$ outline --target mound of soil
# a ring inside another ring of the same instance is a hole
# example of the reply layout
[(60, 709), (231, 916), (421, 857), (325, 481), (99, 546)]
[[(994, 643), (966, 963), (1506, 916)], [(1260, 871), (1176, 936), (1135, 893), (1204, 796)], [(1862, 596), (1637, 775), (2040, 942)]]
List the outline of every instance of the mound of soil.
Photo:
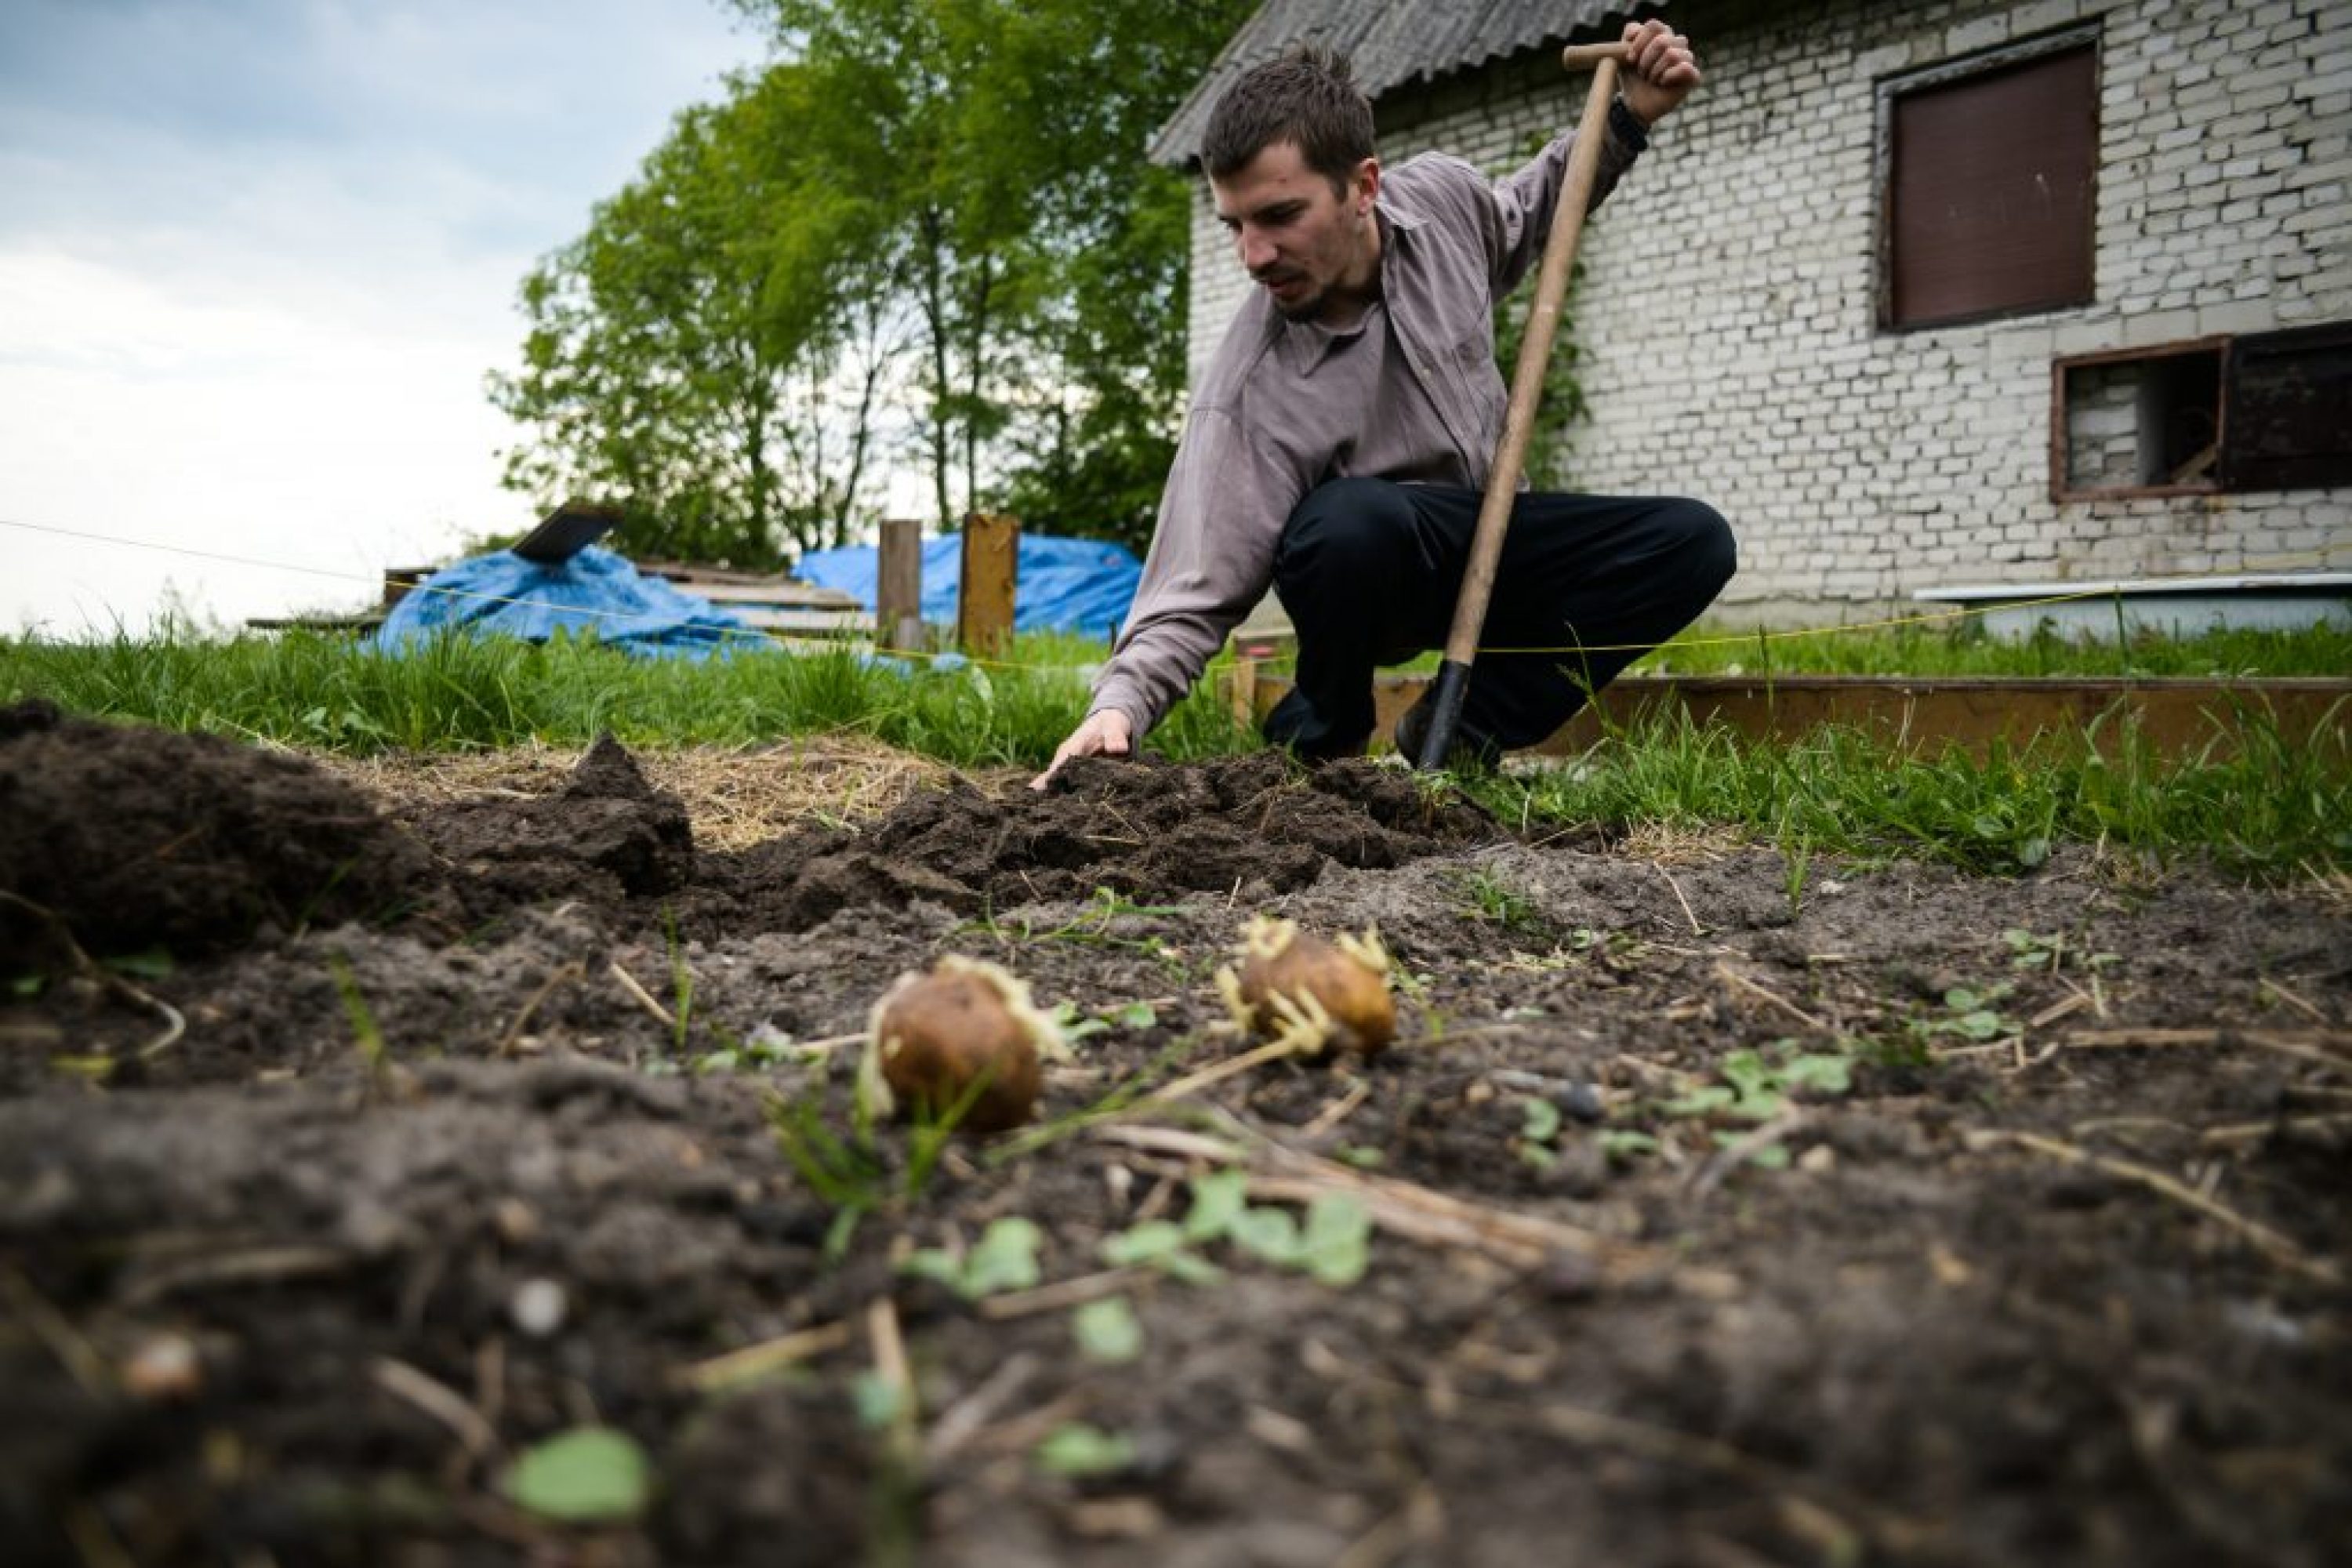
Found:
[(418, 835), (447, 862), (467, 914), (476, 921), (522, 905), (575, 900), (601, 906), (616, 906), (629, 898), (667, 895), (687, 885), (694, 868), (694, 848), (686, 809), (675, 795), (654, 788), (625, 748), (607, 733), (582, 758), (562, 790), (548, 797), (461, 802), (418, 820)]
[[(390, 917), (429, 900), (439, 878), (427, 851), (388, 824), (355, 792), (301, 757), (245, 746), (216, 737), (106, 725), (61, 716), (52, 705), (31, 701), (0, 713), (0, 886), (60, 921), (88, 952), (110, 955), (161, 946), (184, 956), (216, 952), (299, 926)], [(19, 973), (54, 961), (49, 921), (18, 904), (0, 905), (0, 972)]]
[(930, 902), (961, 914), (1091, 897), (1103, 889), (1133, 903), (1156, 904), (1205, 892), (1252, 902), (1307, 887), (1329, 866), (1379, 870), (1502, 836), (1490, 816), (1450, 791), (1433, 791), (1397, 769), (1353, 759), (1307, 771), (1275, 752), (1181, 764), (1080, 759), (1066, 765), (1049, 792), (993, 798), (968, 785), (915, 798), (858, 833), (794, 835), (735, 855), (705, 857), (695, 890), (676, 901), (682, 928), (702, 936), (808, 929), (854, 904)]

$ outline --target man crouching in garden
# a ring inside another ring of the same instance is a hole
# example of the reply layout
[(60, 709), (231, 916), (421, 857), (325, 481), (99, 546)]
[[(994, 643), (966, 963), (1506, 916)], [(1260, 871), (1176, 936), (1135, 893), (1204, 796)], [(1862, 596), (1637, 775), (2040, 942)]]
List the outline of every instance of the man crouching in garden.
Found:
[[(1202, 149), (1216, 209), (1255, 284), (1199, 386), (1168, 481), (1138, 596), (1083, 720), (1034, 786), (1075, 756), (1127, 754), (1185, 693), (1270, 583), (1297, 633), (1296, 687), (1265, 720), (1265, 737), (1310, 761), (1360, 753), (1374, 729), (1373, 669), (1444, 643), (1507, 405), (1494, 343), (1494, 308), (1540, 256), (1569, 165), (1573, 132), (1557, 139), (1521, 171), (1492, 181), (1458, 158), (1427, 154), (1384, 172), (1374, 153), (1372, 109), (1341, 59), (1303, 49), (1247, 72), (1216, 104)], [(1736, 547), (1724, 519), (1699, 501), (1521, 492), (1504, 543), (1483, 639), (1510, 650), (1478, 657), (1465, 698), (1454, 757), (1480, 763), (1543, 740), (1635, 657), (1690, 623), (1733, 574)], [(1608, 117), (1592, 202), (1601, 201), (1646, 145), (1650, 129), (1701, 80), (1687, 39), (1654, 21), (1629, 26), (1622, 90)], [(1428, 721), (1426, 699), (1399, 721), (1399, 748), (1412, 755)]]

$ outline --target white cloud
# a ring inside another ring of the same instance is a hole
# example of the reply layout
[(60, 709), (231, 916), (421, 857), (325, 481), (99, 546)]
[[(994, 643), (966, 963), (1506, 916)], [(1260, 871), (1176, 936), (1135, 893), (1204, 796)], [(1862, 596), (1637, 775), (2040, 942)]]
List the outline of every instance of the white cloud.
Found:
[(485, 372), (511, 363), (521, 331), (512, 292), (533, 258), (572, 237), (660, 136), (669, 117), (762, 48), (709, 0), (544, 0), (493, 5), (177, 2), (159, 5), (32, 4), (0, 21), (0, 523), (33, 523), (284, 563), (275, 571), (0, 527), (0, 628), (143, 626), (169, 586), (223, 621), (373, 596), (383, 569), (443, 553), (463, 536), (528, 522), (528, 503), (498, 488), (495, 452), (514, 436), (481, 393)]

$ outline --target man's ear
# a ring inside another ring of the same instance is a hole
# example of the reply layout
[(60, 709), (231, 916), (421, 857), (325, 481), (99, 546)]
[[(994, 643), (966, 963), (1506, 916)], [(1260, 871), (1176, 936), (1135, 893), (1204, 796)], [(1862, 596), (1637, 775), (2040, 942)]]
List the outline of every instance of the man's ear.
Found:
[(1351, 175), (1349, 184), (1350, 205), (1359, 216), (1369, 216), (1379, 191), (1381, 178), (1381, 164), (1376, 157), (1368, 157), (1359, 163)]

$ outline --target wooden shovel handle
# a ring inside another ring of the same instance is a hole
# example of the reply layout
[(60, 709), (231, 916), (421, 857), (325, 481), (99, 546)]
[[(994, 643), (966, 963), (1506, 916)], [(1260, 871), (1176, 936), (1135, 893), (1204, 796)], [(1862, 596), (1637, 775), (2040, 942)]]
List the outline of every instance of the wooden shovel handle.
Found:
[(1629, 46), (1622, 41), (1610, 43), (1572, 45), (1563, 50), (1562, 62), (1565, 68), (1570, 71), (1580, 71), (1596, 68), (1602, 61), (1612, 61), (1622, 64), (1629, 57)]
[(1580, 230), (1596, 178), (1607, 113), (1614, 90), (1621, 45), (1594, 46), (1616, 53), (1604, 55), (1590, 90), (1551, 225), (1513, 380), (1503, 435), (1491, 468), (1444, 658), (1466, 667), (1474, 658), (1527, 452)]

